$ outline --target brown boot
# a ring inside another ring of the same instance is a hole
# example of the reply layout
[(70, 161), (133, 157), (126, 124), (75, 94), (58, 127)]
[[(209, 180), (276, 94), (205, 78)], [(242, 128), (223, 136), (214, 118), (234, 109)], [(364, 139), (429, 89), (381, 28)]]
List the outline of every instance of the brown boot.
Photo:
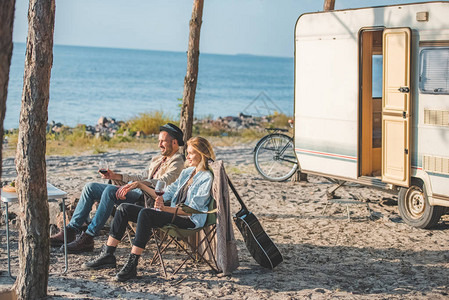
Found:
[[(58, 233), (51, 236), (50, 239), (50, 243), (52, 247), (59, 247), (64, 244), (64, 231), (62, 228)], [(67, 243), (70, 243), (75, 240), (77, 231), (76, 230), (76, 229), (66, 226), (66, 233)]]
[[(94, 237), (90, 235), (85, 232), (82, 232), (74, 241), (67, 245), (67, 252), (70, 253), (75, 253), (88, 252), (93, 251), (94, 247)], [(63, 246), (61, 248), (63, 251)]]

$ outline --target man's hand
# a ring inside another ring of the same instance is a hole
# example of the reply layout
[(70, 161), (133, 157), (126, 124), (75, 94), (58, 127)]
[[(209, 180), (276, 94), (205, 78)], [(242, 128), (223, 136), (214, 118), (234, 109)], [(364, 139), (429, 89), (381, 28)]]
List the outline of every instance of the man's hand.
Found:
[(106, 173), (102, 173), (99, 171), (100, 174), (103, 179), (116, 180), (121, 180), (122, 178), (122, 176), (120, 174), (116, 173), (111, 170), (108, 169)]
[(126, 198), (126, 194), (130, 191), (139, 187), (139, 182), (132, 182), (120, 187), (117, 191), (116, 194), (117, 199), (122, 200), (123, 200)]

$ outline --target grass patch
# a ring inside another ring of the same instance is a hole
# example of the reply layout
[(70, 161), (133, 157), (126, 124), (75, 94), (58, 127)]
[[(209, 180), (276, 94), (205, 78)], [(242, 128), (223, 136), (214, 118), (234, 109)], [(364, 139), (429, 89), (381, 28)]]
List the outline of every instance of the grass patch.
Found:
[(273, 113), (275, 114), (267, 116), (268, 119), (270, 119), (270, 122), (265, 124), (266, 127), (269, 128), (289, 128), (288, 121), (288, 120), (292, 118), (284, 114), (276, 112)]
[(241, 169), (235, 166), (228, 166), (230, 167), (225, 167), (227, 175), (228, 174), (241, 174), (243, 173)]
[[(51, 155), (68, 156), (84, 154), (99, 154), (108, 152), (112, 150), (126, 150), (131, 149), (136, 151), (153, 150), (157, 149), (157, 137), (137, 138), (118, 136), (111, 138), (97, 138), (91, 135), (82, 134), (78, 131), (72, 132), (66, 131), (68, 132), (53, 134), (47, 134), (46, 151), (46, 155)], [(3, 158), (15, 156), (18, 136), (18, 132), (5, 134), (5, 136), (9, 142), (3, 147)]]
[(170, 118), (160, 111), (156, 111), (148, 113), (142, 113), (126, 122), (124, 126), (121, 129), (124, 131), (128, 131), (132, 135), (137, 132), (141, 132), (146, 135), (157, 134), (159, 133), (159, 127), (169, 122), (177, 124)]
[[(114, 150), (132, 150), (136, 151), (153, 150), (158, 149), (157, 140), (160, 126), (170, 122), (178, 125), (180, 123), (173, 120), (160, 111), (148, 113), (142, 113), (135, 117), (125, 122), (120, 122), (120, 127), (113, 137), (107, 135), (97, 136), (86, 130), (86, 125), (80, 125), (74, 128), (70, 128), (65, 126), (58, 128), (57, 132), (53, 132), (47, 133), (46, 155), (58, 155), (65, 156), (87, 154), (99, 154)], [(251, 129), (233, 130), (227, 130), (223, 128), (212, 128), (203, 126), (200, 124), (195, 124), (193, 130), (193, 136), (201, 135), (207, 138), (216, 147), (243, 145), (249, 145), (253, 146), (255, 142), (267, 134), (267, 131)], [(11, 157), (15, 155), (16, 148), (18, 140), (18, 130), (6, 131), (4, 137), (8, 142), (4, 144), (3, 153), (3, 157)], [(265, 127), (285, 127), (287, 123), (288, 117), (282, 114), (275, 114), (267, 117), (270, 121), (265, 124), (261, 124)], [(230, 171), (239, 174), (242, 172), (237, 169)], [(139, 131), (139, 137), (136, 136)]]

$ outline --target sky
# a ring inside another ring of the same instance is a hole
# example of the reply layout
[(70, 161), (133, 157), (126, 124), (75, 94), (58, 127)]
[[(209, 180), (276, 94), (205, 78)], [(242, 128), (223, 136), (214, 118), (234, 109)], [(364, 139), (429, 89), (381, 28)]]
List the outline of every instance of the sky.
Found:
[[(119, 48), (161, 50), (183, 52), (187, 50), (189, 31), (189, 23), (192, 11), (193, 0), (60, 0), (56, 0), (56, 10), (54, 44)], [(294, 41), (293, 34), (296, 21), (302, 13), (322, 11), (324, 0), (204, 0), (203, 19), (200, 41), (200, 52), (219, 54), (246, 54), (272, 56), (293, 57)], [(27, 33), (27, 20), (28, 0), (17, 0), (13, 36), (13, 42), (25, 42)], [(335, 0), (335, 9), (339, 9), (420, 2), (429, 2), (421, 0), (410, 1), (380, 0)]]

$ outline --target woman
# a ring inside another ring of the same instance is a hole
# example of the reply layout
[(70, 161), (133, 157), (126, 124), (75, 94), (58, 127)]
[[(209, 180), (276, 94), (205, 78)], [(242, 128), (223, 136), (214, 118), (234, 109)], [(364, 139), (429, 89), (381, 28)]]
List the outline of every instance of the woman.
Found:
[[(116, 276), (117, 281), (123, 281), (136, 277), (138, 260), (151, 236), (152, 228), (159, 228), (170, 223), (174, 224), (180, 228), (197, 228), (203, 226), (207, 218), (207, 214), (188, 214), (180, 209), (176, 209), (177, 204), (182, 203), (197, 210), (206, 212), (211, 198), (210, 192), (214, 175), (209, 171), (208, 160), (215, 159), (214, 152), (209, 142), (201, 137), (190, 138), (187, 144), (187, 155), (186, 162), (190, 167), (183, 170), (177, 180), (167, 187), (163, 196), (157, 196), (154, 190), (140, 182), (133, 182), (123, 188), (132, 189), (139, 188), (149, 193), (155, 199), (155, 209), (145, 208), (132, 204), (121, 204), (116, 211), (107, 242), (99, 256), (95, 259), (84, 264), (85, 268), (91, 269), (112, 268), (116, 267), (116, 258), (114, 253), (118, 244), (125, 233), (128, 221), (137, 222), (137, 229), (128, 261)], [(171, 201), (171, 206), (165, 206), (163, 201)], [(173, 218), (176, 211), (176, 217)]]

